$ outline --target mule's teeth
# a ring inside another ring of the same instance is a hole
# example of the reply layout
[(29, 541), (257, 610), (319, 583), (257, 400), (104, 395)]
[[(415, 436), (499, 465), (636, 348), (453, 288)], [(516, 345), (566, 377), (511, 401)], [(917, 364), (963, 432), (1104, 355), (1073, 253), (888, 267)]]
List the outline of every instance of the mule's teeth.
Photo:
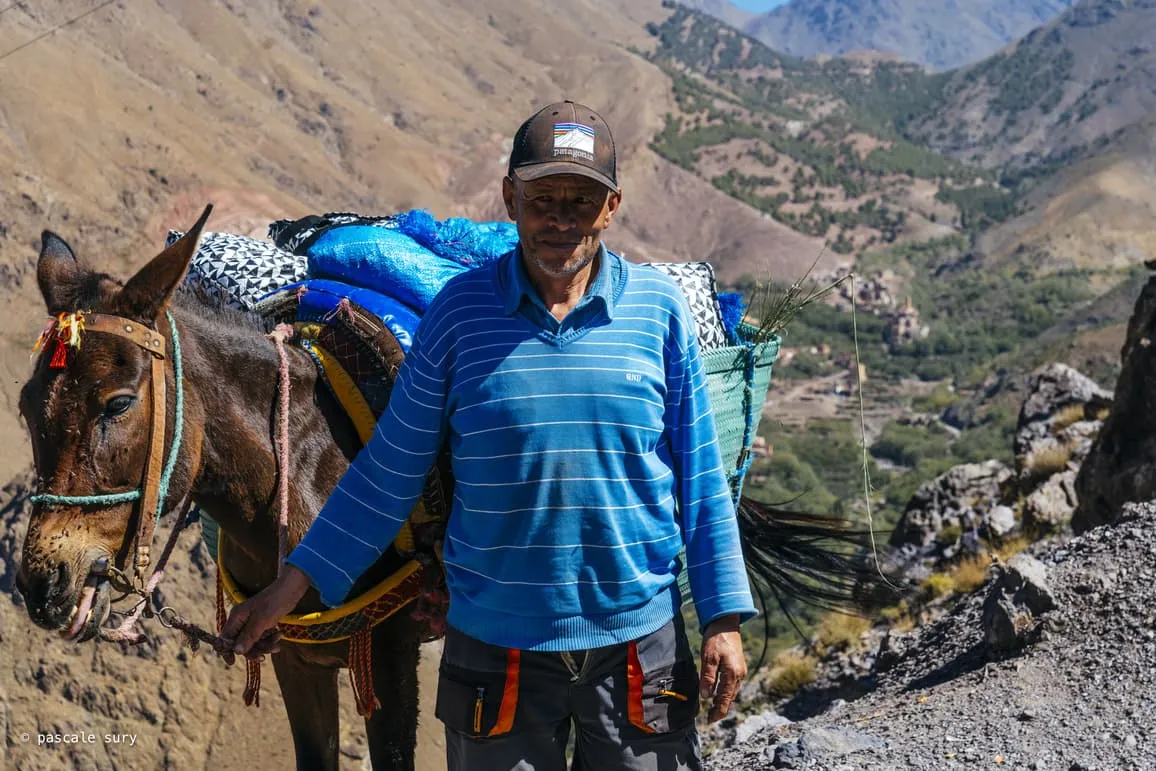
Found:
[(66, 627), (71, 627), (73, 620), (74, 622), (78, 612), (78, 606), (74, 605), (71, 610), (70, 614), (66, 623)]

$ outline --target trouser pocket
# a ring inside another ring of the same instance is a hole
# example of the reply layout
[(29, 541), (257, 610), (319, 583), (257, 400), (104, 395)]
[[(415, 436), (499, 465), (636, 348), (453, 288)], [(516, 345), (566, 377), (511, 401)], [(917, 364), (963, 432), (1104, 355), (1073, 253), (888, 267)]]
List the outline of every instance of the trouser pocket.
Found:
[(628, 644), (627, 658), (628, 718), (631, 724), (646, 733), (667, 733), (685, 728), (692, 724), (698, 712), (698, 677), (696, 664), (683, 627), (681, 617), (677, 617), (656, 632)]
[(494, 737), (513, 731), (518, 702), (521, 652), (515, 649), (501, 649), (494, 646), (485, 646), (492, 649), (488, 658), (492, 659), (504, 652), (504, 669), (499, 662), (491, 662), (498, 665), (475, 669), (454, 664), (443, 659), (440, 669), (435, 714), (449, 729), (473, 738)]

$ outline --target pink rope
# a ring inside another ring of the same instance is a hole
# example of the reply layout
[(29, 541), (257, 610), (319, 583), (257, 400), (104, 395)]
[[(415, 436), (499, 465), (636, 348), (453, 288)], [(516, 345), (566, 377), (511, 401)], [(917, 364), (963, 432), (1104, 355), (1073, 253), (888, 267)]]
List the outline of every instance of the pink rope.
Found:
[(336, 306), (329, 313), (324, 316), (324, 321), (330, 321), (338, 317), (342, 317), (348, 320), (353, 320), (353, 310), (349, 298), (342, 298)]
[(278, 527), (278, 544), (279, 550), (278, 573), (279, 577), (284, 569), (284, 561), (288, 553), (289, 481), (289, 421), (290, 381), (288, 357), (284, 345), (285, 341), (291, 339), (295, 333), (294, 328), (288, 324), (279, 324), (269, 336), (275, 343), (280, 358), (279, 368), (280, 382), (278, 455), (279, 467), (278, 496), (279, 500)]
[(165, 567), (186, 522), (190, 502), (187, 497), (181, 508), (178, 520), (174, 523), (168, 539), (154, 570), (146, 584), (143, 591), (144, 596), (128, 617), (115, 630), (102, 631), (102, 638), (111, 641), (138, 643), (144, 639), (143, 634), (135, 628), (146, 608), (153, 592), (165, 575)]

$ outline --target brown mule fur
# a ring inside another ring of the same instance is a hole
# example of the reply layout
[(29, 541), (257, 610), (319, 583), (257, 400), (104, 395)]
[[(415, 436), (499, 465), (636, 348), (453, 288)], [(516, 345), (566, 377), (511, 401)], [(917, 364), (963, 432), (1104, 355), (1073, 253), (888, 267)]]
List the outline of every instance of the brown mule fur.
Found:
[[(260, 320), (248, 314), (210, 307), (176, 293), (196, 248), (204, 217), (183, 239), (161, 253), (122, 286), (111, 277), (85, 269), (60, 237), (45, 232), (37, 279), (50, 314), (80, 310), (112, 314), (152, 325), (172, 344), (165, 312), (171, 311), (179, 331), (184, 371), (184, 438), (167, 502), (169, 512), (188, 494), (222, 527), (222, 561), (244, 591), (254, 593), (272, 581), (277, 571), (276, 500), (278, 473), (275, 433), (278, 357)], [(29, 428), (41, 491), (61, 495), (86, 495), (139, 488), (146, 457), (151, 409), (148, 354), (125, 340), (107, 334), (88, 334), (79, 351), (69, 350), (67, 368), (54, 370), (43, 355), (21, 395), (20, 408)], [(50, 630), (66, 630), (94, 561), (105, 556), (125, 570), (136, 525), (135, 503), (104, 507), (88, 506), (34, 507), (17, 580), (33, 621)], [(320, 380), (310, 357), (289, 347), (291, 383), (290, 450), (290, 546), (297, 544), (359, 447), (353, 426)], [(286, 705), (300, 769), (338, 768), (338, 669), (347, 665), (346, 642), (320, 645), (283, 644), (272, 660)], [(383, 705), (365, 724), (374, 769), (413, 769), (416, 735), (419, 628), (405, 609), (377, 627), (373, 635), (374, 687)], [(93, 638), (110, 613), (106, 586), (94, 601), (92, 618), (77, 639)], [(390, 550), (354, 587), (354, 594), (384, 578), (398, 562)], [(173, 439), (175, 383), (171, 358), (166, 363), (167, 390), (166, 451)], [(295, 610), (300, 613), (324, 609), (313, 589)]]

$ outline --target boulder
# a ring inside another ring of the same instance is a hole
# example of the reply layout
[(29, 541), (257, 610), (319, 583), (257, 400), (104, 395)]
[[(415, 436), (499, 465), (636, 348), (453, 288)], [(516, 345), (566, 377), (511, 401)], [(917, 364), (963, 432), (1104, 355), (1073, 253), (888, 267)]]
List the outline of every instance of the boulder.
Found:
[(1018, 525), (1014, 511), (1011, 507), (1004, 505), (997, 505), (987, 512), (984, 522), (985, 528), (989, 534), (998, 538), (1002, 538), (1012, 533)]
[(1047, 569), (1040, 561), (1026, 554), (1019, 554), (1004, 564), (996, 564), (997, 578), (992, 584), (982, 609), (982, 620), (985, 644), (990, 652), (997, 655), (1017, 651), (1034, 640), (1042, 615), (1056, 608), (1056, 603), (1047, 583)]
[(1120, 517), (1124, 504), (1156, 499), (1156, 390), (1153, 386), (1156, 367), (1156, 277), (1149, 279), (1136, 303), (1121, 354), (1122, 368), (1116, 384), (1114, 405), (1079, 472), (1075, 485), (1079, 503), (1072, 519), (1073, 528), (1078, 534), (1102, 524), (1114, 522)]
[(1068, 365), (1052, 363), (1032, 372), (1028, 395), (1021, 407), (1014, 442), (1017, 468), (1022, 471), (1032, 469), (1035, 465), (1034, 459), (1041, 453), (1068, 446), (1067, 442), (1059, 438), (1055, 426), (1056, 417), (1072, 405), (1083, 409), (1076, 423), (1091, 421), (1112, 403), (1113, 394), (1102, 388), (1089, 378)]
[(1040, 532), (1054, 532), (1070, 522), (1076, 507), (1077, 499), (1075, 488), (1076, 472), (1070, 469), (1051, 477), (1027, 497), (1024, 507), (1024, 524)]
[(894, 549), (912, 546), (921, 551), (936, 552), (953, 546), (963, 532), (984, 526), (986, 514), (999, 503), (1003, 486), (1012, 478), (1012, 471), (1002, 463), (993, 460), (982, 463), (959, 465), (917, 489), (895, 529), (889, 543)]

